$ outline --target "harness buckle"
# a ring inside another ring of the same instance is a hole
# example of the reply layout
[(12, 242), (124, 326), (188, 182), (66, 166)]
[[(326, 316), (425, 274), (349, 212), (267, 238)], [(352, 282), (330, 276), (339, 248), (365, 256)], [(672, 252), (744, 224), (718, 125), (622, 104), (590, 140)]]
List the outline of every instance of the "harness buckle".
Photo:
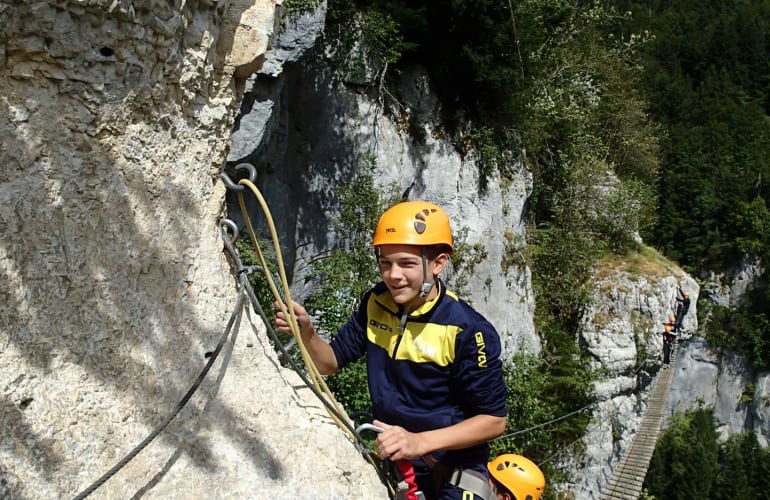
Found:
[(452, 470), (448, 479), (448, 483), (454, 488), (459, 487), (462, 481), (463, 475), (463, 471), (462, 467), (457, 467)]

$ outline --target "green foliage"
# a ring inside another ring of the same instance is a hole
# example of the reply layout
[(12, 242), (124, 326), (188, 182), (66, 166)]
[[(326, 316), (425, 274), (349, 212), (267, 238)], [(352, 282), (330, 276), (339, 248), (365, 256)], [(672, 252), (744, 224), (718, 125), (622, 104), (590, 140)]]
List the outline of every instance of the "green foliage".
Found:
[(756, 197), (749, 202), (740, 201), (734, 215), (734, 224), (738, 235), (736, 242), (738, 249), (741, 253), (760, 255), (770, 255), (770, 221), (770, 211), (767, 207), (766, 202), (762, 197)]
[[(335, 59), (338, 71), (348, 80), (372, 83), (385, 77), (388, 67), (399, 61), (404, 54), (414, 49), (415, 45), (404, 38), (404, 28), (402, 23), (419, 18), (419, 12), (405, 3), (397, 3), (391, 8), (383, 1), (333, 0), (328, 3), (327, 30), (335, 44)], [(371, 72), (372, 79), (366, 76)]]
[(754, 399), (755, 387), (753, 383), (749, 383), (744, 389), (739, 399), (740, 403), (748, 405), (752, 404)]
[(731, 308), (714, 305), (709, 308), (709, 318), (704, 327), (706, 338), (715, 346), (741, 350), (747, 356), (750, 366), (756, 370), (767, 370), (770, 366), (770, 314), (770, 287), (768, 287), (767, 280), (763, 279), (749, 295), (749, 300), (737, 307)]
[[(506, 406), (508, 418), (506, 428), (502, 438), (491, 442), (491, 457), (504, 453), (515, 453), (524, 455), (538, 463), (544, 462), (560, 445), (559, 441), (553, 437), (552, 432), (556, 425), (535, 428), (557, 417), (556, 413), (559, 409), (545, 401), (543, 396), (549, 388), (548, 374), (543, 360), (532, 354), (516, 353), (510, 362), (504, 363), (504, 377), (508, 392), (506, 400)], [(564, 475), (547, 462), (542, 468), (551, 483)]]
[(601, 254), (601, 245), (587, 234), (554, 225), (544, 225), (528, 229), (530, 241), (529, 251), (533, 265), (533, 284), (538, 297), (536, 314), (538, 321), (538, 330), (561, 329), (571, 332), (575, 332), (592, 295), (592, 286), (590, 280), (592, 265)]
[(321, 0), (286, 0), (281, 4), (286, 15), (290, 20), (298, 17), (305, 13), (313, 11), (321, 2)]
[(506, 136), (501, 137), (499, 132), (489, 126), (481, 125), (468, 132), (467, 139), (476, 155), (476, 163), (479, 169), (479, 194), (483, 195), (487, 192), (489, 180), (496, 172), (500, 172), (504, 179), (507, 172), (506, 166), (514, 164), (517, 160), (509, 151), (515, 144), (511, 138)]
[(669, 428), (662, 433), (658, 441), (644, 484), (646, 491), (655, 498), (674, 499), (708, 498), (715, 500), (724, 500), (740, 498), (765, 498), (770, 482), (770, 450), (760, 447), (755, 434), (750, 431), (732, 435), (721, 447), (717, 442), (717, 435), (712, 409), (702, 409), (675, 415)]
[(767, 83), (770, 79), (770, 68), (766, 63), (770, 47), (770, 4), (759, 0), (718, 2), (689, 0), (681, 2), (624, 2), (623, 7), (635, 12), (627, 29), (649, 28), (655, 37), (644, 48), (646, 64), (645, 92), (652, 106), (653, 117), (664, 126), (667, 133), (662, 145), (661, 199), (658, 223), (653, 233), (657, 245), (691, 271), (720, 270), (733, 264), (746, 252), (768, 256), (768, 215), (766, 207), (770, 189), (766, 180), (770, 174), (770, 100)]
[(718, 471), (719, 447), (717, 443), (717, 434), (712, 409), (700, 409), (689, 413), (674, 415), (670, 428), (663, 432), (657, 443), (644, 485), (651, 494), (659, 498), (680, 499), (711, 498), (713, 480)]
[[(518, 353), (508, 362), (504, 363), (504, 377), (508, 391), (506, 406), (508, 418), (506, 430), (504, 435), (532, 427), (552, 419), (556, 416), (551, 408), (546, 407), (543, 403), (541, 396), (547, 388), (547, 376), (543, 361), (534, 355), (523, 353)], [(492, 456), (502, 453), (518, 453), (529, 457), (534, 460), (542, 460), (547, 457), (548, 447), (544, 444), (551, 440), (545, 427), (492, 442)]]
[(718, 500), (725, 500), (737, 498), (765, 498), (770, 487), (770, 450), (761, 448), (754, 433), (750, 431), (746, 431), (732, 436), (722, 447), (719, 462), (721, 467), (715, 479), (711, 498)]

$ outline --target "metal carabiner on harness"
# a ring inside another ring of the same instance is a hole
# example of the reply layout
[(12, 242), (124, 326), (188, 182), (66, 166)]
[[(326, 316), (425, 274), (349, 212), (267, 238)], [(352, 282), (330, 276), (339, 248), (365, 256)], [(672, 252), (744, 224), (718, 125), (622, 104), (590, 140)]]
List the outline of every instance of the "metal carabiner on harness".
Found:
[[(391, 465), (391, 469), (396, 478), (396, 483), (395, 500), (425, 500), (424, 492), (416, 489), (416, 483), (414, 483), (414, 476), (412, 471), (411, 482), (407, 481), (405, 475), (400, 466), (409, 461), (403, 460), (396, 462), (388, 460)], [(360, 433), (367, 430), (375, 432), (379, 434), (385, 430), (380, 427), (369, 423), (365, 423), (358, 426), (355, 431), (360, 439)]]

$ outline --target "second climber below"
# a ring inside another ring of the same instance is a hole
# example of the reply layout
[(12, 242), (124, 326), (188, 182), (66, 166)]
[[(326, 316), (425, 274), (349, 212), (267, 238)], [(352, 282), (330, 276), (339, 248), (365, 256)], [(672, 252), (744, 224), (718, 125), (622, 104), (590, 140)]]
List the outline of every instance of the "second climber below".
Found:
[[(357, 309), (329, 344), (317, 334), (308, 313), (300, 304), (291, 303), (302, 340), (321, 374), (331, 374), (366, 355), (368, 384), (373, 406), (374, 424), (384, 429), (374, 442), (378, 457), (413, 466), (417, 486), (427, 500), (482, 499), (483, 495), (474, 491), (473, 485), (482, 483), (488, 488), (489, 441), (503, 433), (506, 425), (506, 389), (503, 379), (500, 337), (489, 321), (450, 290), (438, 276), (446, 267), (454, 249), (449, 217), (441, 207), (426, 201), (410, 201), (397, 204), (383, 213), (376, 227), (373, 242), (382, 281), (364, 294)], [(280, 304), (276, 304), (276, 329), (290, 334), (289, 320)]]

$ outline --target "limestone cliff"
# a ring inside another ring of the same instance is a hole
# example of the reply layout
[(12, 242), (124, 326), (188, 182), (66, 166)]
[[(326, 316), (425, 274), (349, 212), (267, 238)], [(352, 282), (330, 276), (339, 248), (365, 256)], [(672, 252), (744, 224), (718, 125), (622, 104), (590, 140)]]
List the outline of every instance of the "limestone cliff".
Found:
[[(219, 221), (225, 216), (238, 220), (238, 211), (218, 176), (226, 163), (252, 162), (259, 172), (258, 183), (273, 212), (293, 280), (292, 292), (301, 299), (308, 291), (302, 272), (307, 261), (336, 244), (328, 224), (338, 201), (333, 187), (353, 176), (362, 157), (376, 157), (375, 180), (379, 186), (443, 204), (469, 244), (478, 244), (484, 253), (465, 287), (467, 297), (500, 330), (507, 355), (520, 350), (541, 351), (533, 320), (535, 299), (524, 256), (526, 202), (532, 188), (531, 174), (514, 162), (492, 177), (483, 193), (474, 156), (459, 154), (456, 137), (438, 126), (440, 107), (419, 67), (403, 75), (398, 102), (372, 82), (333, 74), (329, 47), (323, 43), (324, 2), (314, 11), (279, 23), (280, 2), (267, 0), (179, 2), (113, 0), (28, 2), (0, 1), (3, 30), (0, 34), (0, 233), (0, 498), (72, 498), (120, 460), (168, 415), (195, 380), (225, 330), (236, 304), (236, 282), (224, 253)], [(240, 322), (199, 390), (172, 424), (124, 468), (92, 494), (99, 498), (387, 498), (375, 473), (294, 372), (281, 368), (259, 317), (251, 311)], [(596, 268), (595, 296), (579, 337), (602, 374), (583, 451), (559, 458), (572, 472), (568, 487), (577, 498), (596, 498), (634, 435), (660, 364), (660, 328), (672, 309), (677, 285), (691, 292), (695, 304), (700, 289), (693, 279), (660, 256), (648, 255), (636, 262), (609, 261)], [(753, 406), (735, 399), (750, 381), (739, 360), (713, 353), (691, 338), (684, 343), (670, 409), (686, 408), (698, 399), (716, 403), (724, 432), (750, 427), (769, 437), (767, 412), (768, 375), (756, 378)], [(687, 339), (697, 328), (695, 305), (684, 323)]]
[[(0, 234), (0, 498), (71, 498), (88, 486), (143, 440), (169, 414), (195, 380), (223, 333), (236, 303), (236, 282), (224, 254), (219, 226), (226, 192), (218, 176), (224, 162), (244, 79), (262, 64), (276, 27), (276, 3), (271, 0), (192, 2), (114, 0), (21, 2), (2, 0), (0, 43)], [(259, 318), (253, 313), (243, 316), (199, 390), (170, 426), (123, 468), (91, 495), (96, 498), (387, 498), (377, 475), (293, 372), (280, 368)]]

